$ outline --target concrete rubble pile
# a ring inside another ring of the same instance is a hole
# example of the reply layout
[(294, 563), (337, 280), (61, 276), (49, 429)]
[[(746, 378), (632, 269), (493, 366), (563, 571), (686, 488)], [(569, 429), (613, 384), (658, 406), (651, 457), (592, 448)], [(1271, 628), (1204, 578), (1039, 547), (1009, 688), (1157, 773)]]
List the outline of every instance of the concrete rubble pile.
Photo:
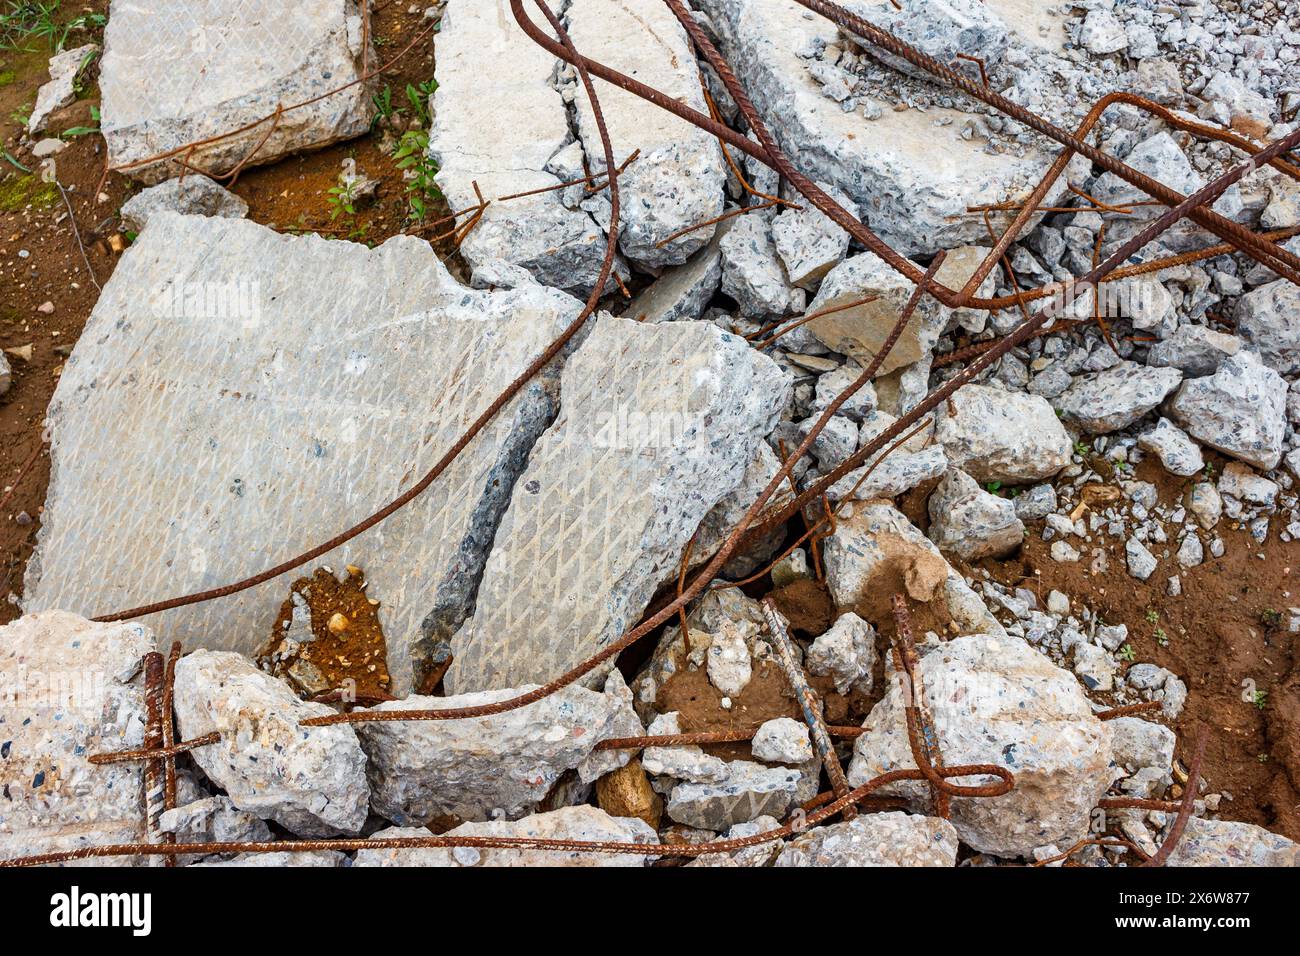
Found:
[[(452, 210), (498, 196), (462, 244), (464, 284), (415, 237), (365, 245), (275, 234), (216, 183), (144, 159), (264, 108), (360, 75), (356, 3), (314, 0), (268, 59), (237, 29), (213, 55), (212, 95), (195, 104), (143, 77), (137, 6), (114, 4), (102, 60), (109, 159), (156, 186), (121, 211), (141, 232), (106, 285), (50, 404), (51, 485), (18, 621), (0, 628), (0, 660), (42, 671), (95, 671), (75, 720), (56, 721), (62, 700), (0, 697), (0, 763), (17, 799), (0, 802), (0, 858), (157, 838), (144, 825), (140, 763), (89, 765), (84, 754), (140, 747), (145, 727), (142, 655), (181, 639), (174, 712), (180, 737), (220, 736), (184, 759), (180, 803), (163, 816), (166, 831), (204, 839), (505, 837), (628, 844), (612, 854), (553, 848), (365, 848), (344, 853), (207, 855), (182, 862), (226, 866), (639, 866), (672, 861), (671, 848), (783, 829), (835, 782), (788, 672), (811, 685), (817, 720), (841, 732), (831, 750), (852, 788), (915, 763), (907, 721), (919, 712), (943, 764), (997, 764), (1015, 776), (1010, 793), (937, 802), (927, 781), (899, 780), (877, 793), (897, 804), (690, 861), (695, 866), (975, 866), (1055, 861), (1088, 837), (1106, 797), (1176, 800), (1190, 742), (1175, 736), (1198, 678), (1135, 656), (1128, 623), (1110, 621), (1085, 597), (989, 573), (1033, 548), (1053, 569), (1152, 582), (1169, 596), (1231, 549), (1300, 539), (1300, 291), (1242, 253), (1203, 258), (1125, 280), (1010, 352), (932, 412), (896, 452), (859, 463), (786, 526), (744, 539), (708, 588), (625, 657), (612, 656), (527, 706), (460, 720), (392, 720), (385, 713), (493, 706), (533, 692), (602, 652), (672, 600), (883, 345), (915, 287), (764, 166), (625, 91), (599, 86), (622, 192), (614, 281), (588, 324), (412, 504), (303, 569), (362, 567), (385, 635), (391, 694), (360, 701), (338, 686), (307, 695), (255, 662), (296, 573), (127, 624), (91, 624), (88, 617), (231, 582), (322, 542), (407, 490), (579, 312), (597, 277), (612, 227), (596, 118), (575, 72), (528, 39), (496, 0), (445, 0), (429, 148)], [(793, 3), (782, 0), (693, 0), (690, 6), (797, 167), (921, 270), (946, 251), (940, 281), (961, 289), (994, 241), (975, 207), (996, 207), (995, 231), (1048, 168), (1059, 147)], [(978, 47), (989, 86), (1069, 129), (1109, 89), (1139, 89), (1185, 117), (1266, 142), (1295, 128), (1300, 17), (1278, 9), (1286, 30), (1258, 30), (1235, 4), (1080, 3), (1067, 9), (1008, 0), (851, 0), (846, 7), (978, 79), (962, 52)], [(839, 468), (966, 365), (940, 356), (1001, 338), (1024, 319), (1020, 310), (952, 309), (926, 296), (875, 377), (830, 417), (765, 513)], [(1005, 297), (1085, 273), (1161, 210), (1114, 174), (1074, 160), (977, 294)], [(555, 3), (580, 50), (707, 114), (710, 102), (742, 134), (735, 104), (665, 5), (612, 0)], [(1186, 194), (1241, 159), (1224, 141), (1184, 136), (1158, 116), (1120, 104), (1096, 126), (1104, 150)], [(1168, 865), (1300, 865), (1300, 845), (1236, 817), (1230, 797), (1210, 778)], [(1300, 227), (1300, 184), (1266, 165), (1226, 192), (1215, 210), (1254, 231)], [(327, 100), (276, 130), (258, 162), (357, 135), (370, 122), (368, 95)], [(1114, 824), (1145, 853), (1174, 830), (1174, 812), (1124, 810)], [(1213, 241), (1189, 222), (1145, 247), (1132, 261), (1147, 262)], [(739, 729), (753, 740), (602, 747), (602, 741)], [(902, 660), (894, 594), (913, 620), (920, 707)], [(1086, 845), (1071, 861), (1098, 868), (1139, 862), (1130, 847)], [(240, 155), (231, 143), (186, 160), (216, 175)], [(1300, 608), (1287, 608), (1276, 626), (1300, 632)], [(301, 726), (348, 709), (357, 722)], [(1141, 714), (1102, 720), (1103, 711), (1135, 703)], [(834, 508), (812, 544), (797, 538)], [(232, 314), (210, 314), (215, 287)]]

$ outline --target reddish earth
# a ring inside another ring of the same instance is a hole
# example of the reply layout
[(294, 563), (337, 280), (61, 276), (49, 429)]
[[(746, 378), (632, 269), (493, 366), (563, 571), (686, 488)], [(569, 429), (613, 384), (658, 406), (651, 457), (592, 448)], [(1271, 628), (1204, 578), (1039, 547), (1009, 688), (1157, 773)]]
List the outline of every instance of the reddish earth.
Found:
[[(1227, 546), (1224, 554), (1190, 570), (1180, 568), (1173, 559), (1164, 560), (1146, 583), (1127, 574), (1122, 539), (1104, 539), (1109, 558), (1107, 571), (1092, 575), (1088, 561), (1061, 563), (1051, 560), (1039, 526), (1032, 528), (1021, 555), (1011, 560), (984, 564), (1000, 583), (1029, 588), (1043, 601), (1053, 588), (1069, 596), (1075, 609), (1087, 605), (1109, 624), (1127, 624), (1135, 662), (1150, 662), (1169, 669), (1185, 681), (1189, 689), (1188, 703), (1180, 717), (1169, 725), (1178, 733), (1184, 765), (1199, 725), (1209, 727), (1209, 742), (1203, 767), (1204, 791), (1232, 795), (1220, 804), (1220, 817), (1262, 825), (1300, 840), (1300, 738), (1295, 715), (1300, 713), (1300, 677), (1295, 635), (1286, 631), (1287, 607), (1296, 606), (1300, 584), (1300, 542), (1281, 543), (1274, 529), (1261, 547), (1245, 529), (1224, 518), (1215, 530)], [(1178, 500), (1189, 482), (1170, 475), (1155, 463), (1147, 460), (1136, 468), (1136, 478), (1156, 484), (1162, 504)], [(1164, 593), (1168, 576), (1179, 573), (1183, 592), (1172, 599)], [(1261, 705), (1251, 698), (1255, 689), (1266, 694)]]

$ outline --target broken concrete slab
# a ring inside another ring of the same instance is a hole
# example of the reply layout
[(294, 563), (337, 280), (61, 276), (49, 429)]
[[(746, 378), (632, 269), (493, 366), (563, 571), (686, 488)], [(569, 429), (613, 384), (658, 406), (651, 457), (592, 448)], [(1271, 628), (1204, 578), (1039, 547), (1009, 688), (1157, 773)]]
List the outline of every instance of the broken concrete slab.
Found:
[(1002, 635), (1006, 632), (981, 599), (941, 555), (937, 547), (900, 512), (887, 503), (875, 502), (863, 504), (853, 503), (841, 510), (834, 533), (826, 540), (823, 553), (827, 584), (832, 598), (840, 611), (862, 607), (861, 616), (868, 617), (876, 603), (881, 610), (888, 607), (889, 594), (904, 590), (911, 599), (921, 602), (941, 601), (955, 633)]
[(944, 412), (937, 425), (936, 438), (943, 446), (950, 461), (980, 482), (1029, 483), (1053, 477), (1070, 462), (1072, 447), (1069, 436), (1049, 403), (1039, 396), (971, 384), (959, 389), (942, 408)]
[(1013, 501), (993, 494), (980, 487), (974, 478), (958, 468), (953, 468), (946, 474), (929, 499), (928, 508), (931, 520), (928, 536), (942, 551), (954, 554), (969, 563), (983, 557), (1003, 557), (1019, 548), (1025, 536), (1025, 527), (1017, 516)]
[[(101, 614), (238, 580), (319, 544), (393, 500), (438, 461), (467, 427), (579, 311), (578, 301), (531, 283), (505, 293), (468, 291), (450, 277), (426, 242), (399, 236), (373, 250), (351, 243), (281, 235), (249, 221), (162, 215), (122, 257), (65, 369), (50, 409), (52, 477), (36, 555), (26, 571), (26, 607), (35, 610), (60, 607)], [(382, 524), (319, 559), (337, 569), (352, 563), (365, 571), (388, 643), (394, 694), (407, 693), (414, 682), (412, 656), (423, 657), (422, 620), (432, 639), (453, 633), (472, 608), (474, 590), (501, 511), (533, 440), (554, 413), (548, 372), (519, 393), (428, 491)], [(194, 646), (253, 653), (268, 636), (293, 576), (292, 572), (239, 594), (151, 616), (147, 623)]]
[(460, 245), (460, 252), (476, 274), (499, 260), (522, 267), (543, 284), (586, 296), (595, 283), (606, 252), (606, 234), (587, 211), (565, 207), (559, 185), (566, 181), (547, 169), (553, 157), (572, 143), (567, 107), (553, 80), (557, 61), (521, 31), (503, 4), (470, 0), (447, 0), (439, 30), (430, 154), (440, 167), (436, 179), (452, 210), (465, 210), (478, 204), (475, 182), (486, 199), (543, 189), (551, 191), (489, 205), (481, 220)]
[(864, 867), (897, 866), (951, 867), (956, 865), (958, 833), (950, 822), (941, 818), (907, 814), (900, 812), (885, 812), (859, 816), (853, 820), (812, 829), (791, 839), (782, 849), (774, 865), (780, 867)]
[[(309, 0), (273, 9), (241, 0), (139, 0), (114, 3), (105, 31), (105, 46), (101, 64), (102, 128), (112, 165), (133, 177), (153, 184), (190, 168), (212, 175), (225, 174), (244, 163), (265, 164), (294, 152), (321, 147), (366, 133), (375, 109), (364, 82), (296, 109), (288, 110), (362, 78), (367, 52), (359, 0)], [(168, 160), (145, 162), (153, 156), (247, 127), (253, 127), (236, 135), (196, 147)]]
[(60, 52), (51, 57), (48, 69), (50, 81), (39, 88), (36, 101), (27, 123), (28, 132), (33, 135), (43, 131), (53, 113), (73, 103), (76, 98), (76, 83), (80, 74), (93, 60), (99, 49), (98, 44), (88, 44), (77, 48)]
[[(1000, 62), (1009, 42), (1007, 24), (980, 0), (945, 0), (936, 4), (925, 0), (896, 0), (887, 4), (870, 0), (846, 0), (843, 8), (904, 41), (943, 64), (950, 64), (961, 54), (977, 51), (987, 69)], [(929, 75), (905, 60), (858, 37), (869, 52), (883, 62), (909, 75), (928, 80)]]
[[(721, 49), (784, 152), (799, 159), (800, 169), (813, 179), (835, 185), (870, 215), (871, 229), (903, 255), (921, 255), (986, 239), (980, 217), (966, 215), (967, 206), (1023, 201), (1052, 159), (1033, 147), (1018, 155), (989, 153), (979, 139), (963, 140), (958, 133), (968, 114), (941, 108), (894, 111), (892, 102), (880, 104), (879, 116), (865, 126), (861, 112), (847, 110), (824, 94), (805, 57), (839, 40), (839, 31), (829, 20), (811, 15), (798, 5), (747, 0), (701, 0), (695, 6), (706, 13), (718, 31)], [(1064, 177), (1045, 201), (1053, 203), (1064, 187)], [(949, 122), (948, 132), (939, 131), (938, 123)]]
[(802, 774), (800, 770), (781, 767), (769, 767), (750, 761), (734, 760), (727, 762), (728, 774), (724, 781), (717, 783), (679, 783), (669, 794), (666, 809), (668, 816), (676, 822), (706, 830), (724, 830), (732, 825), (749, 822), (762, 814), (782, 818), (794, 802)]
[[(623, 214), (620, 221), (620, 247), (626, 258), (643, 269), (653, 271), (683, 262), (712, 239), (713, 227), (676, 234), (722, 214), (727, 170), (717, 139), (633, 94), (607, 84), (600, 89), (602, 110), (614, 150), (614, 162), (620, 165), (638, 149), (641, 154), (619, 180)], [(632, 3), (627, 0), (568, 0), (566, 16), (574, 44), (585, 55), (632, 76), (700, 112), (707, 113), (699, 70), (688, 36), (669, 8), (661, 3)], [(575, 99), (578, 127), (592, 172), (604, 171), (605, 159), (590, 100), (580, 93)]]
[(772, 236), (772, 220), (757, 214), (749, 214), (741, 217), (724, 236), (720, 245), (722, 256), (722, 292), (736, 301), (742, 315), (759, 320), (789, 315), (802, 309), (806, 300), (806, 293), (792, 285), (779, 258)]
[(151, 218), (159, 212), (166, 211), (187, 215), (242, 219), (247, 215), (249, 208), (246, 202), (204, 175), (192, 174), (181, 178), (172, 179), (148, 188), (137, 194), (123, 204), (120, 214), (123, 225), (128, 229), (138, 232), (143, 230)]
[(1286, 416), (1287, 383), (1277, 372), (1267, 366), (1253, 352), (1243, 351), (1223, 361), (1214, 375), (1186, 380), (1168, 402), (1167, 409), (1170, 418), (1185, 429), (1192, 437), (1226, 454), (1265, 470), (1275, 468), (1281, 459), (1287, 427)]
[[(845, 260), (826, 275), (815, 297), (806, 310), (807, 314), (827, 313), (811, 320), (806, 326), (814, 336), (832, 351), (850, 356), (863, 366), (869, 364), (891, 333), (916, 286), (872, 253), (865, 252)], [(929, 355), (947, 322), (949, 312), (936, 300), (928, 296), (922, 298), (912, 318), (878, 371), (878, 377), (920, 361)], [(872, 301), (844, 308), (871, 296)]]
[[(772, 234), (776, 249), (791, 282), (802, 289), (814, 290), (823, 277), (844, 259), (849, 245), (849, 235), (817, 208), (803, 200), (799, 208), (785, 208), (772, 220)], [(854, 216), (859, 213), (853, 201), (832, 186), (819, 182), (820, 187)]]
[[(422, 826), (434, 822), (519, 818), (533, 812), (565, 772), (576, 769), (588, 784), (604, 771), (627, 763), (632, 751), (612, 751), (599, 756), (614, 758), (612, 767), (589, 765), (593, 749), (603, 738), (641, 735), (644, 731), (621, 681), (610, 674), (610, 694), (569, 686), (526, 707), (472, 720), (373, 722), (357, 724), (360, 741), (369, 759), (368, 773), (373, 792), (373, 811), (402, 826)], [(416, 709), (450, 709), (496, 703), (536, 689), (533, 684), (517, 688), (445, 697), (413, 697), (378, 705), (369, 712)]]
[(335, 713), (328, 705), (301, 701), (286, 683), (257, 669), (253, 662), (237, 653), (196, 651), (177, 662), (174, 697), (178, 729), (183, 739), (194, 739), (217, 731), (222, 737), (217, 743), (194, 750), (191, 756), (204, 774), (227, 793), (236, 807), (274, 821), (303, 837), (320, 837), (359, 834), (368, 814), (369, 794), (366, 779), (366, 758), (351, 725), (302, 728), (301, 720)]
[[(983, 852), (1011, 858), (1031, 853), (1034, 848), (1063, 839), (1066, 845), (1087, 833), (1092, 810), (1112, 782), (1111, 731), (1094, 716), (1078, 680), (1018, 637), (963, 636), (924, 650), (918, 669), (923, 693), (930, 702), (935, 733), (946, 764), (990, 763), (1008, 767), (1015, 776), (1015, 788), (1000, 797), (951, 799), (952, 820), (963, 843)], [(909, 745), (904, 710), (913, 693), (904, 676), (891, 674), (889, 691), (863, 724), (867, 732), (857, 739), (847, 777), (854, 787), (884, 772), (915, 766)], [(906, 782), (887, 786), (884, 792), (903, 797), (912, 809), (923, 812), (931, 800), (928, 785)]]
[[(444, 681), (450, 694), (548, 682), (618, 638), (641, 614), (656, 587), (676, 575), (682, 552), (708, 512), (740, 483), (760, 441), (772, 430), (789, 397), (790, 381), (777, 365), (739, 338), (705, 322), (677, 322), (648, 326), (626, 318), (602, 318), (567, 364), (562, 378), (561, 417), (534, 447), (497, 534), (479, 592), (477, 611), (451, 642), (454, 661)], [(588, 676), (590, 682), (602, 678), (607, 666)]]
[(1188, 820), (1185, 832), (1165, 865), (1176, 867), (1233, 867), (1248, 866), (1293, 867), (1300, 866), (1300, 844), (1259, 826), (1235, 821), (1211, 820), (1193, 816)]
[(1063, 418), (1089, 434), (1104, 434), (1125, 428), (1155, 408), (1182, 382), (1182, 371), (1172, 368), (1142, 366), (1135, 362), (1125, 361), (1109, 369), (1076, 376), (1070, 386), (1053, 400)]
[(639, 321), (653, 323), (700, 319), (709, 302), (718, 290), (722, 277), (721, 241), (731, 226), (731, 222), (727, 221), (718, 226), (709, 244), (692, 255), (685, 263), (667, 270), (654, 282), (633, 299), (623, 311), (623, 316)]
[[(367, 849), (359, 851), (352, 865), (358, 867), (598, 867), (605, 866), (634, 867), (645, 866), (656, 858), (653, 854), (622, 853), (618, 854), (563, 850), (458, 847), (425, 849)], [(583, 805), (562, 808), (512, 821), (468, 822), (448, 831), (445, 835), (451, 837), (504, 837), (615, 843), (659, 844), (658, 836), (648, 824), (636, 818), (611, 816), (599, 808)], [(381, 839), (431, 836), (427, 829), (392, 827), (373, 834), (373, 839)]]
[(54, 610), (24, 617), (0, 628), (0, 676), (6, 678), (0, 689), (0, 784), (5, 798), (0, 800), (0, 859), (71, 850), (107, 843), (132, 843), (145, 841), (142, 763), (91, 765), (87, 755), (142, 747), (146, 714), (140, 667), (142, 656), (157, 649), (151, 630), (137, 623), (97, 624), (70, 613)]

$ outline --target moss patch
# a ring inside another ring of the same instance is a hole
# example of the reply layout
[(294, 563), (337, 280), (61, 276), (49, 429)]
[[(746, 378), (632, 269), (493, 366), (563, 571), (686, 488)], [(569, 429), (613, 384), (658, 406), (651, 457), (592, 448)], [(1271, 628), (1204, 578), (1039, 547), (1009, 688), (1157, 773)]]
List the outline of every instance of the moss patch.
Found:
[(14, 82), (16, 78), (16, 73), (12, 70), (0, 70), (0, 87), (8, 86)]
[(28, 205), (47, 208), (53, 205), (60, 198), (56, 184), (42, 182), (36, 174), (0, 181), (0, 211), (15, 212)]

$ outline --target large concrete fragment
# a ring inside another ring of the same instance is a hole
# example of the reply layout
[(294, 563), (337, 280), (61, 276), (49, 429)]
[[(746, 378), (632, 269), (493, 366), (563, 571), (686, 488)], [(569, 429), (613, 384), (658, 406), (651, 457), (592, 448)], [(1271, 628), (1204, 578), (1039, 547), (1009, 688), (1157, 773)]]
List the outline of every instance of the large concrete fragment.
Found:
[(89, 754), (137, 748), (143, 745), (145, 717), (140, 659), (156, 647), (152, 633), (140, 624), (95, 624), (70, 613), (51, 611), (26, 617), (0, 628), (0, 860), (119, 842), (139, 842), (146, 839), (143, 811), (143, 766), (137, 762), (94, 766), (87, 759)]
[(916, 602), (941, 602), (955, 633), (1001, 635), (1006, 633), (981, 599), (941, 555), (937, 547), (899, 511), (884, 501), (850, 505), (842, 511), (834, 533), (825, 541), (824, 552), (827, 586), (839, 610), (863, 608), (862, 616), (869, 616), (865, 609), (887, 609), (890, 594), (901, 591)]
[(203, 772), (227, 793), (237, 808), (276, 822), (302, 836), (319, 837), (358, 833), (367, 818), (369, 795), (366, 779), (366, 758), (351, 725), (301, 728), (301, 720), (333, 714), (328, 705), (301, 701), (286, 683), (257, 669), (251, 661), (236, 653), (199, 651), (182, 658), (176, 667), (175, 704), (178, 729), (184, 739), (194, 739), (217, 731), (222, 737), (216, 744), (196, 749), (191, 756)]
[(475, 615), (452, 640), (454, 662), (445, 680), (451, 694), (547, 682), (611, 643), (642, 613), (655, 588), (676, 574), (683, 550), (708, 512), (740, 482), (759, 442), (771, 431), (790, 391), (786, 374), (739, 338), (705, 322), (676, 322), (649, 326), (624, 318), (603, 318), (567, 364), (562, 381), (560, 418), (538, 443), (517, 486), (486, 567)]
[(92, 62), (99, 48), (93, 43), (76, 48), (62, 51), (50, 58), (49, 67), (50, 82), (41, 86), (27, 123), (28, 132), (34, 135), (43, 132), (52, 113), (68, 106), (75, 101), (77, 80), (82, 71)]
[(480, 0), (447, 0), (438, 36), (433, 126), (430, 135), (430, 153), (440, 167), (436, 180), (452, 209), (461, 211), (479, 203), (475, 182), (486, 199), (545, 189), (550, 191), (489, 205), (481, 220), (460, 246), (460, 251), (475, 272), (501, 260), (526, 269), (543, 284), (585, 295), (594, 285), (605, 254), (605, 233), (586, 210), (567, 208), (557, 187), (564, 181), (547, 167), (551, 160), (572, 141), (567, 108), (553, 81), (557, 61), (519, 29), (505, 3)]
[[(922, 657), (918, 670), (943, 759), (947, 765), (988, 763), (1006, 767), (1015, 775), (1015, 787), (1002, 797), (952, 799), (952, 821), (963, 842), (980, 851), (1007, 857), (1025, 856), (1037, 847), (1062, 840), (1066, 846), (1087, 834), (1091, 812), (1112, 781), (1110, 728), (1094, 716), (1078, 681), (1019, 638), (971, 635), (938, 645)], [(857, 739), (848, 773), (850, 785), (858, 786), (884, 772), (914, 767), (904, 713), (911, 691), (904, 676), (893, 674), (888, 692), (863, 724), (867, 732)], [(917, 811), (929, 806), (929, 785), (906, 782), (887, 786), (882, 792), (903, 797)]]
[[(806, 325), (815, 337), (833, 351), (848, 355), (864, 366), (868, 365), (889, 337), (915, 288), (913, 284), (873, 253), (865, 252), (841, 262), (827, 274), (816, 296), (807, 308), (808, 315), (819, 315)], [(880, 367), (877, 375), (885, 375), (929, 356), (951, 313), (932, 297), (922, 297), (911, 320)]]
[[(997, 14), (980, 0), (902, 0), (898, 2), (881, 2), (877, 0), (845, 0), (844, 8), (899, 38), (945, 65), (951, 64), (959, 55), (977, 51), (988, 70), (1000, 62), (1009, 42), (1008, 27)], [(928, 80), (929, 75), (905, 60), (859, 38), (873, 56), (898, 70)]]
[[(134, 177), (152, 183), (183, 172), (181, 162), (211, 175), (228, 173), (252, 154), (251, 164), (270, 163), (292, 152), (319, 147), (366, 133), (375, 112), (368, 88), (359, 81), (364, 72), (366, 33), (358, 0), (311, 0), (271, 6), (239, 0), (115, 0), (110, 8), (101, 67), (102, 125), (111, 164), (120, 168), (187, 145), (252, 126), (237, 135), (195, 147), (171, 159), (145, 163), (127, 171)], [(355, 81), (352, 87), (253, 126), (281, 107), (297, 106)]]
[(1194, 438), (1224, 453), (1264, 470), (1275, 468), (1281, 459), (1287, 427), (1286, 418), (1287, 382), (1277, 372), (1267, 366), (1253, 352), (1242, 352), (1223, 361), (1214, 375), (1187, 380), (1168, 402), (1168, 415)]
[[(880, 101), (881, 116), (865, 124), (861, 112), (847, 110), (823, 93), (805, 58), (840, 38), (834, 24), (784, 0), (702, 0), (694, 5), (708, 15), (720, 34), (721, 48), (784, 152), (811, 178), (837, 186), (869, 216), (872, 229), (904, 255), (926, 254), (986, 239), (982, 220), (966, 214), (966, 206), (1023, 200), (1051, 160), (1033, 148), (1019, 156), (987, 153), (980, 139), (962, 140), (957, 132), (968, 115), (943, 108), (894, 112), (892, 102)], [(952, 121), (948, 133), (938, 132), (938, 123)], [(1052, 192), (1052, 197), (1064, 190), (1064, 180)]]
[[(644, 867), (656, 858), (654, 854), (589, 852), (581, 849), (564, 850), (457, 847), (425, 849), (368, 849), (359, 851), (353, 865), (359, 867)], [(636, 818), (611, 816), (599, 808), (584, 805), (567, 807), (513, 821), (468, 822), (445, 833), (448, 837), (498, 837), (652, 845), (659, 844), (658, 836), (648, 824)], [(374, 833), (373, 839), (391, 839), (430, 836), (429, 830), (393, 827)]]
[(850, 821), (814, 828), (790, 840), (782, 850), (774, 865), (778, 867), (951, 867), (955, 865), (958, 846), (958, 835), (951, 823), (941, 818), (905, 814), (901, 812), (885, 812), (860, 816)]
[(1028, 483), (1053, 477), (1070, 462), (1071, 444), (1069, 436), (1049, 403), (1039, 396), (971, 384), (959, 389), (941, 409), (945, 414), (939, 420), (936, 435), (951, 462), (981, 482)]
[[(631, 262), (650, 270), (681, 263), (711, 240), (711, 226), (672, 238), (682, 230), (716, 217), (722, 212), (727, 169), (716, 138), (635, 95), (607, 84), (599, 92), (616, 164), (621, 164), (638, 149), (641, 154), (620, 179), (623, 216), (620, 221), (620, 247)], [(698, 68), (687, 34), (666, 4), (631, 0), (570, 0), (567, 9), (568, 28), (577, 48), (587, 56), (627, 74), (698, 111), (708, 113)], [(590, 101), (584, 94), (576, 98), (578, 125), (591, 170), (604, 170), (605, 157)]]
[[(615, 673), (610, 675), (607, 694), (571, 685), (526, 707), (473, 720), (373, 722), (356, 725), (367, 757), (375, 812), (402, 826), (519, 817), (532, 812), (566, 771), (577, 769), (584, 783), (627, 762), (630, 751), (611, 751), (592, 757), (594, 746), (608, 737), (641, 735), (643, 728), (631, 707), (631, 696)], [(496, 703), (536, 689), (528, 685), (518, 688), (449, 697), (413, 697), (376, 706), (375, 713), (398, 709), (450, 709)]]
[[(52, 475), (38, 550), (27, 571), (26, 604), (33, 611), (61, 606), (92, 615), (236, 581), (319, 544), (393, 500), (436, 463), (465, 429), (579, 311), (579, 302), (531, 283), (509, 292), (473, 292), (453, 281), (426, 243), (400, 236), (373, 250), (346, 242), (280, 235), (251, 222), (162, 214), (122, 258), (67, 365), (50, 409)], [(320, 558), (325, 565), (364, 568), (387, 639), (396, 694), (409, 688), (423, 619), (432, 637), (452, 634), (472, 608), (474, 589), (499, 517), (530, 447), (555, 410), (547, 373), (515, 397), (426, 492), (374, 529)], [(148, 623), (194, 647), (252, 652), (267, 638), (291, 579), (287, 574), (240, 594), (155, 615)]]
[(699, 250), (681, 265), (667, 270), (627, 305), (622, 314), (638, 321), (653, 323), (700, 319), (709, 302), (718, 290), (722, 277), (722, 262), (721, 241), (731, 226), (731, 221), (726, 221), (718, 226), (708, 245)]

